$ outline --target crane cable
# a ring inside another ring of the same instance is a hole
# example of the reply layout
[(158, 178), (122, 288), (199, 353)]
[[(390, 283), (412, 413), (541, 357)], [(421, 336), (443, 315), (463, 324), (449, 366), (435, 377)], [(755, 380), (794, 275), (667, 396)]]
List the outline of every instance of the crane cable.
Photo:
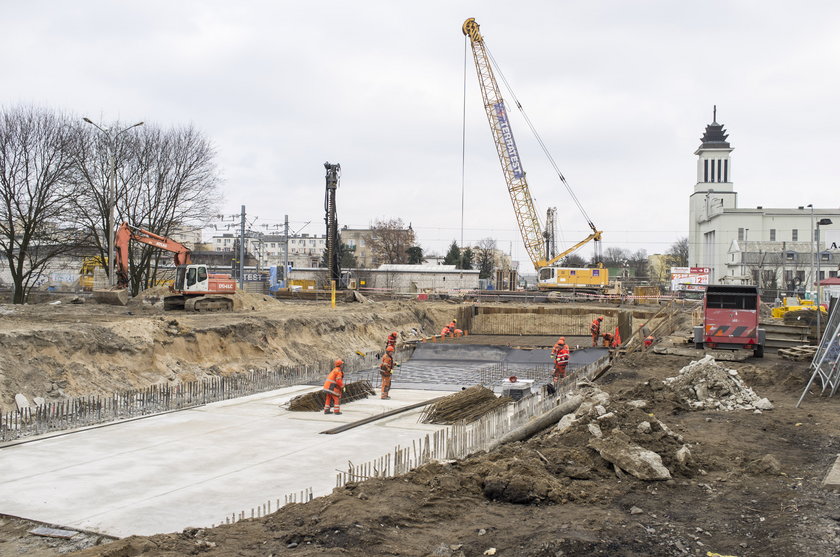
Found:
[(586, 220), (591, 229), (595, 231), (596, 229), (591, 219), (584, 209), (571, 187), (566, 180), (544, 142), (539, 134), (516, 96), (498, 64), (486, 44), (484, 45), (493, 66), (499, 75), (507, 90), (519, 110), (522, 114), (526, 122), (561, 181), (566, 188), (575, 204)]

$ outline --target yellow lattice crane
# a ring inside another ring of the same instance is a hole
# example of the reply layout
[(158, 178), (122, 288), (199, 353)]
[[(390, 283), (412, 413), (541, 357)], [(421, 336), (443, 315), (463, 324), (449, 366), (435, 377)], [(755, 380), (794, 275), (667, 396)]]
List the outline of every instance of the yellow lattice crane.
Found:
[[(560, 253), (552, 254), (546, 248), (545, 235), (552, 232), (542, 228), (530, 193), (520, 157), (516, 146), (503, 99), (491, 65), (491, 61), (477, 23), (474, 18), (469, 18), (463, 23), (462, 32), (469, 38), (485, 109), (517, 220), (526, 250), (536, 270), (540, 272), (540, 283), (555, 277), (557, 273), (545, 273), (542, 268), (549, 267), (591, 241), (601, 241), (601, 233), (586, 215), (564, 178), (560, 176), (579, 208), (583, 213), (592, 232), (586, 238)], [(597, 282), (606, 284), (606, 270), (604, 270)]]

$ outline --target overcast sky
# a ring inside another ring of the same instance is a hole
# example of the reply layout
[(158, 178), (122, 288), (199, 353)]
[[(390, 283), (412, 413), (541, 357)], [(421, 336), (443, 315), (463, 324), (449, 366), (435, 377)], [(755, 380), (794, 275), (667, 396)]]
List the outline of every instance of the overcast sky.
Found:
[[(734, 150), (732, 176), (742, 207), (838, 206), (836, 161), (840, 146), (840, 3), (760, 1), (681, 2), (665, 1), (480, 1), (310, 1), (2, 1), (0, 105), (25, 103), (60, 109), (98, 121), (153, 122), (163, 127), (191, 123), (213, 140), (224, 180), (221, 212), (232, 215), (244, 204), (255, 229), (268, 231), (288, 214), (295, 231), (324, 234), (324, 161), (342, 164), (342, 176), (337, 198), (339, 224), (365, 228), (377, 219), (398, 217), (411, 224), (426, 252), (441, 252), (462, 234), (462, 135), (465, 40), (460, 28), (465, 18), (476, 17), (489, 48), (588, 214), (604, 234), (604, 246), (661, 253), (688, 230), (688, 199), (696, 180), (694, 151), (716, 105)], [(468, 245), (489, 236), (530, 270), (482, 106), (472, 58), (467, 60), (464, 240)], [(512, 126), (540, 217), (550, 205), (559, 207), (562, 237), (571, 245), (589, 231), (516, 109), (510, 108)]]

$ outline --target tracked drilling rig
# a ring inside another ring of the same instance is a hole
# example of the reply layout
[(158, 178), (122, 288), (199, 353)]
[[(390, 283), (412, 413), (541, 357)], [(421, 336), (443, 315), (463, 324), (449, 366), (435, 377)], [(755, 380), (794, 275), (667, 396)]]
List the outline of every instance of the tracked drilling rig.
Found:
[(340, 252), (336, 206), (336, 192), (339, 182), (341, 169), (340, 164), (332, 164), (325, 161), (324, 166), (326, 170), (326, 184), (325, 207), (327, 265), (329, 270), (329, 280), (334, 281), (337, 287), (341, 287)]

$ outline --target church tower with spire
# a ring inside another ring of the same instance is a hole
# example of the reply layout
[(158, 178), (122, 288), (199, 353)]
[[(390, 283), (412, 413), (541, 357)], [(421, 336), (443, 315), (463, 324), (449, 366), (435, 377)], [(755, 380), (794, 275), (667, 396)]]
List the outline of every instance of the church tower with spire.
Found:
[(713, 109), (713, 122), (706, 126), (705, 132), (701, 138), (701, 145), (694, 153), (697, 157), (697, 180), (690, 198), (689, 249), (689, 266), (696, 267), (715, 266), (713, 262), (722, 257), (726, 247), (719, 245), (723, 238), (717, 238), (714, 230), (703, 232), (704, 224), (727, 209), (735, 209), (737, 205), (737, 197), (732, 181), (732, 169), (730, 155), (733, 149), (727, 140), (728, 136), (722, 124), (716, 121), (716, 105)]

